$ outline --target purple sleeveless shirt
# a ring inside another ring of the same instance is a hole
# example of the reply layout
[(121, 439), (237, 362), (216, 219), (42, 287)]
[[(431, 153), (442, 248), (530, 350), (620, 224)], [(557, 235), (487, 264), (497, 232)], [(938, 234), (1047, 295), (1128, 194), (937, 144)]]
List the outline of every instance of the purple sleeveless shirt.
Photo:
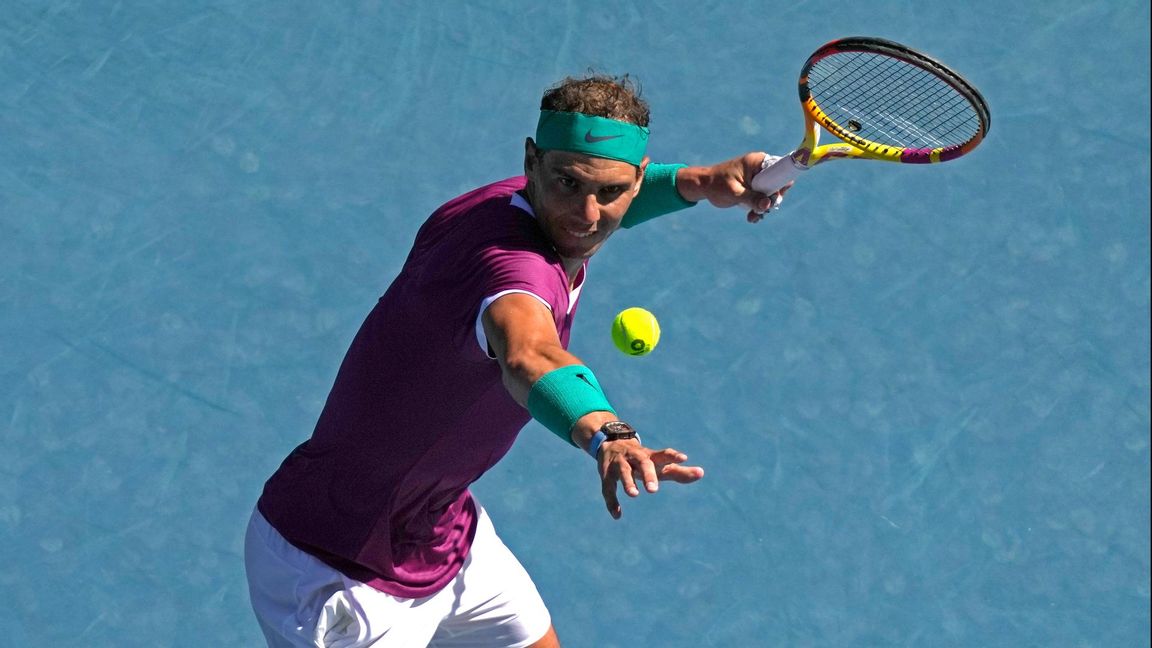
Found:
[(560, 260), (530, 214), (510, 203), (514, 193), (526, 185), (522, 176), (485, 186), (446, 203), (421, 227), (403, 269), (364, 322), (345, 357), (312, 437), (294, 450), (268, 480), (258, 504), (259, 511), (288, 541), (352, 578), (399, 597), (416, 598), (436, 593), (456, 576), (466, 557), (475, 533), (477, 510), (467, 487), (504, 457), (530, 416), (504, 389), (499, 364), (480, 348), (475, 327), (483, 299), (507, 290), (525, 290), (549, 302), (562, 345), (567, 348), (575, 304), (570, 308), (568, 282)]

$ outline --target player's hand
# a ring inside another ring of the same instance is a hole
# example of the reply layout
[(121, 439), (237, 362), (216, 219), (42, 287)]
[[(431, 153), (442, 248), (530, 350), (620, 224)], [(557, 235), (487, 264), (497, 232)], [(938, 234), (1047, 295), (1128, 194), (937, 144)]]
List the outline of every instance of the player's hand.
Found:
[(716, 207), (725, 208), (741, 205), (748, 209), (747, 221), (751, 223), (760, 222), (765, 212), (778, 208), (791, 183), (772, 195), (767, 195), (751, 189), (751, 180), (762, 168), (780, 158), (760, 152), (752, 152), (708, 167), (689, 167), (682, 169), (677, 178), (677, 186), (685, 200), (696, 202), (706, 200)]
[(618, 519), (623, 515), (617, 493), (618, 485), (622, 486), (626, 494), (631, 497), (638, 497), (640, 492), (637, 482), (641, 482), (648, 493), (654, 493), (658, 491), (660, 481), (672, 481), (684, 484), (692, 483), (702, 478), (704, 473), (703, 468), (681, 465), (687, 459), (687, 455), (671, 448), (656, 451), (642, 446), (635, 439), (606, 441), (599, 447), (598, 462), (602, 485), (602, 492), (607, 509), (614, 519)]
[(763, 169), (771, 165), (782, 157), (762, 153), (757, 164), (746, 177), (750, 192), (754, 197), (746, 218), (748, 222), (754, 224), (762, 221), (766, 212), (778, 210), (784, 198), (784, 194), (795, 184), (790, 182), (775, 193), (768, 195), (751, 190), (751, 179)]

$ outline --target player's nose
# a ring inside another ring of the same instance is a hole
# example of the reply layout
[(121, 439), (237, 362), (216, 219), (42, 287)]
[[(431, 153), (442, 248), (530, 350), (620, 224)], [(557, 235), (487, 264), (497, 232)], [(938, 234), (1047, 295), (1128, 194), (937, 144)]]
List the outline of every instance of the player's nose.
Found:
[(600, 206), (595, 194), (590, 193), (583, 197), (582, 212), (582, 221), (593, 225), (600, 220)]

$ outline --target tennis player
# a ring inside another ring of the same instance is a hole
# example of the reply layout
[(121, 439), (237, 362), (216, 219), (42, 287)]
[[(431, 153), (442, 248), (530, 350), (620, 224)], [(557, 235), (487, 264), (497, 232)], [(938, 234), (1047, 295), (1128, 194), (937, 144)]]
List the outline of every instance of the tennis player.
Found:
[(590, 259), (614, 232), (706, 200), (717, 206), (746, 206), (752, 221), (778, 199), (748, 190), (750, 178), (761, 169), (765, 154), (752, 153), (708, 167), (650, 164), (646, 152), (649, 110), (629, 79), (594, 75), (562, 82), (545, 93), (535, 136), (525, 143), (524, 175), (481, 187), (445, 203), (422, 225), (403, 268), (354, 337), (311, 438), (295, 448), (266, 483), (247, 530), (245, 558), (252, 605), (269, 646), (482, 647), (560, 646), (548, 611), (526, 571), (498, 537), (485, 510), (469, 493), (469, 486), (503, 457), (531, 416), (592, 460), (609, 514), (621, 517), (618, 487), (631, 497), (656, 492), (660, 481), (695, 483), (704, 473), (677, 450), (647, 448), (610, 403), (593, 371), (565, 349)]

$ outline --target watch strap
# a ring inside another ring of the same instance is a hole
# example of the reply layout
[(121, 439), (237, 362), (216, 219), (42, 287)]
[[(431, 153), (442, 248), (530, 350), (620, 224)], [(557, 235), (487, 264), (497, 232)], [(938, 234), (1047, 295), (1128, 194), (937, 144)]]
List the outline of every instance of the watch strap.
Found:
[(640, 443), (640, 436), (630, 425), (627, 432), (606, 432), (605, 428), (610, 426), (605, 423), (593, 436), (590, 440), (587, 450), (588, 454), (597, 460), (600, 448), (605, 441), (614, 441), (628, 439), (635, 439)]
[(590, 441), (587, 451), (590, 456), (595, 459), (598, 459), (599, 450), (604, 441), (607, 440), (607, 435), (602, 431), (598, 430), (593, 436)]

